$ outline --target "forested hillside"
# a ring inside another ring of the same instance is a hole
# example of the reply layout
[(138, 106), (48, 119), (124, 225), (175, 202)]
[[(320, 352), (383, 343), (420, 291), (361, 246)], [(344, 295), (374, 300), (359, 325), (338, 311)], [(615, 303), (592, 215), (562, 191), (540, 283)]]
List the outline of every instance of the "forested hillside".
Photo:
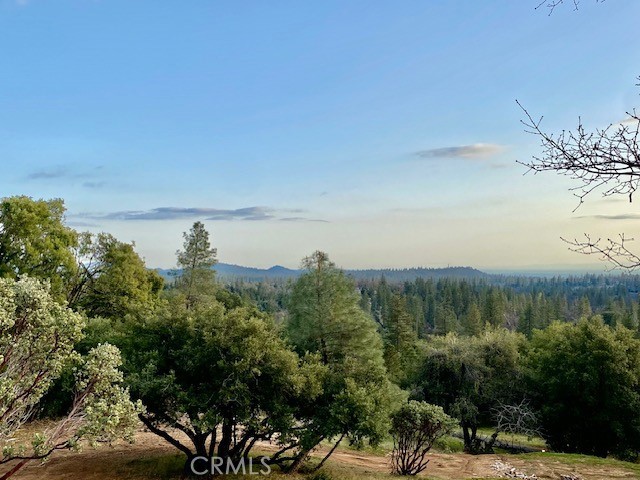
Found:
[[(534, 329), (546, 327), (555, 321), (570, 322), (596, 314), (601, 315), (605, 323), (610, 326), (623, 325), (634, 330), (638, 330), (638, 294), (640, 290), (640, 275), (602, 275), (588, 274), (584, 276), (543, 278), (536, 277), (485, 275), (477, 279), (440, 278), (436, 280), (419, 278), (412, 281), (389, 281), (386, 273), (375, 280), (358, 280), (356, 284), (361, 297), (360, 304), (378, 324), (385, 325), (390, 315), (393, 296), (401, 296), (406, 303), (407, 312), (411, 317), (416, 331), (422, 339), (429, 334), (443, 334), (454, 332), (463, 335), (473, 335), (486, 326), (504, 327), (530, 335)], [(226, 280), (229, 289), (255, 303), (264, 311), (274, 314), (285, 312), (290, 282), (282, 280), (251, 282), (239, 280)]]

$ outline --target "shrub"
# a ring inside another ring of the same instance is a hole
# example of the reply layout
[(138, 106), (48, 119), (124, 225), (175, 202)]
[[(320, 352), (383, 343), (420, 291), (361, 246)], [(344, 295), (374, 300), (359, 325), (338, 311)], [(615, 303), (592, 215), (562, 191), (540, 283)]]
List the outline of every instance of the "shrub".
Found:
[(429, 461), (425, 457), (436, 441), (453, 430), (457, 424), (456, 420), (448, 416), (441, 407), (429, 404), (425, 402), (410, 401), (399, 410), (392, 415), (392, 434), (394, 441), (394, 446), (392, 456), (392, 471), (397, 474), (404, 475), (416, 475), (425, 469)]

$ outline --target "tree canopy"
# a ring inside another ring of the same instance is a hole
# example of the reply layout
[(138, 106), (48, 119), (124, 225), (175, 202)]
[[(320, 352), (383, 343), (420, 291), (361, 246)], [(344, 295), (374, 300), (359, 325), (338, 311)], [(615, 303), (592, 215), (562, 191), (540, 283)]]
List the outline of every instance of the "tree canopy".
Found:
[(61, 199), (43, 200), (35, 200), (26, 196), (16, 196), (0, 199), (0, 277), (13, 278), (27, 274), (33, 277), (48, 280), (52, 286), (52, 292), (59, 297), (63, 297), (65, 280), (75, 265), (72, 249), (77, 245), (77, 233), (72, 229), (64, 225), (64, 204)]
[(633, 337), (632, 332), (622, 327), (613, 329), (605, 325), (597, 317), (591, 320), (583, 320), (576, 325), (555, 323), (545, 330), (534, 332), (531, 351), (527, 363), (530, 388), (540, 412), (540, 418), (547, 441), (553, 449), (566, 452), (578, 452), (601, 456), (606, 456), (611, 453), (623, 454), (627, 451), (636, 451), (640, 450), (640, 360), (640, 341)]

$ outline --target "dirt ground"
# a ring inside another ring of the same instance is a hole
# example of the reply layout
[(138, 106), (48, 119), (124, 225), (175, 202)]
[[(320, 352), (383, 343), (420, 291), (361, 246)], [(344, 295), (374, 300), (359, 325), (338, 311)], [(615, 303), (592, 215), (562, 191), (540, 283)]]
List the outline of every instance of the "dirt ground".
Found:
[[(140, 476), (146, 465), (152, 466), (178, 451), (156, 436), (141, 430), (136, 437), (136, 443), (132, 445), (120, 444), (113, 447), (87, 448), (81, 452), (59, 452), (44, 465), (33, 462), (12, 478), (19, 480), (99, 480), (150, 479), (163, 478), (157, 474), (149, 476)], [(458, 453), (454, 454), (432, 453), (429, 465), (423, 475), (444, 480), (457, 480), (477, 478), (495, 478), (500, 477), (491, 466), (498, 460), (510, 464), (519, 471), (529, 475), (534, 474), (541, 480), (559, 480), (561, 474), (576, 474), (585, 480), (601, 480), (638, 479), (637, 475), (623, 469), (614, 469), (610, 467), (568, 465), (552, 459), (540, 459), (524, 460), (507, 455), (487, 455), (475, 456)], [(355, 475), (359, 472), (364, 476), (369, 473), (388, 473), (390, 469), (389, 458), (345, 449), (338, 449), (330, 459), (334, 464), (352, 467)], [(321, 456), (327, 451), (321, 447), (315, 454)], [(262, 445), (259, 449), (264, 451), (273, 448), (268, 445)]]

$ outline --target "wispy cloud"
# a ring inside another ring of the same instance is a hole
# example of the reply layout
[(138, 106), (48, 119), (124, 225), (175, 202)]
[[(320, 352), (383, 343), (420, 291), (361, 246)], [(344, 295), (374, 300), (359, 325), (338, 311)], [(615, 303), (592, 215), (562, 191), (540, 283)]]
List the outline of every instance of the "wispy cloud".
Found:
[(92, 189), (101, 188), (107, 183), (99, 178), (102, 174), (103, 166), (97, 166), (88, 168), (84, 167), (75, 167), (68, 165), (60, 165), (38, 169), (26, 175), (26, 180), (31, 181), (83, 181), (81, 185), (86, 188)]
[(64, 222), (66, 225), (72, 227), (78, 228), (87, 227), (98, 227), (99, 225), (95, 223), (83, 221), (77, 221), (72, 220)]
[(315, 222), (330, 223), (326, 220), (318, 219), (313, 219), (302, 217), (285, 217), (279, 219), (280, 221), (291, 222)]
[(504, 151), (505, 147), (501, 145), (488, 143), (478, 143), (474, 144), (446, 147), (441, 148), (429, 149), (416, 152), (416, 155), (422, 158), (428, 159), (441, 158), (458, 158), (465, 159), (486, 158)]
[(31, 180), (52, 179), (56, 179), (61, 178), (68, 177), (72, 174), (67, 167), (58, 166), (50, 168), (37, 170), (27, 175), (27, 179)]
[(629, 116), (629, 117), (626, 118), (618, 122), (619, 124), (624, 126), (629, 125), (638, 125), (639, 121), (638, 118)]
[(87, 181), (82, 184), (82, 186), (91, 189), (97, 189), (101, 188), (105, 186), (106, 182), (102, 181)]
[(234, 209), (165, 207), (161, 207), (148, 210), (138, 211), (131, 210), (106, 213), (84, 213), (76, 214), (75, 217), (97, 220), (136, 221), (159, 221), (189, 219), (202, 219), (212, 221), (230, 221), (234, 220), (257, 221), (276, 220), (299, 221), (319, 221), (302, 217), (280, 217), (285, 214), (302, 212), (302, 209), (277, 209), (261, 206), (254, 206)]
[(583, 219), (587, 218), (591, 219), (612, 220), (640, 220), (640, 214), (632, 213), (626, 213), (624, 214), (610, 214), (612, 215), (604, 214), (597, 214), (580, 216), (572, 217), (575, 219)]

